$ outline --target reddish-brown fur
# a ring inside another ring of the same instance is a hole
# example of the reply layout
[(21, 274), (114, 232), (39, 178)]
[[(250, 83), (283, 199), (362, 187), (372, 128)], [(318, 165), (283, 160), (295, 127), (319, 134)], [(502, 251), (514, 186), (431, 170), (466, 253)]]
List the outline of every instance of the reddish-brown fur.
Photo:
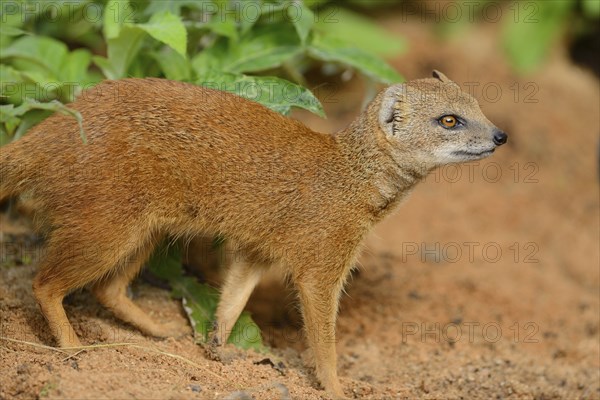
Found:
[[(88, 144), (82, 143), (75, 119), (57, 113), (34, 128), (25, 137), (0, 149), (1, 197), (21, 193), (31, 194), (38, 202), (39, 216), (47, 233), (47, 251), (33, 284), (35, 295), (61, 347), (81, 346), (62, 308), (63, 297), (71, 290), (89, 285), (100, 301), (119, 317), (151, 335), (170, 336), (175, 329), (155, 323), (125, 295), (125, 289), (162, 236), (223, 235), (247, 255), (234, 261), (226, 278), (211, 345), (216, 355), (264, 270), (263, 265), (281, 264), (298, 289), (309, 346), (314, 352), (317, 376), (327, 391), (336, 396), (344, 396), (336, 374), (335, 323), (339, 296), (365, 234), (428, 172), (448, 160), (436, 161), (432, 151), (451, 140), (463, 146), (488, 145), (494, 128), (467, 94), (455, 100), (438, 93), (431, 106), (410, 96), (410, 92), (434, 92), (456, 85), (440, 74), (433, 78), (396, 86), (381, 93), (349, 128), (333, 135), (314, 132), (301, 123), (278, 114), (258, 104), (233, 95), (188, 84), (156, 79), (131, 79), (104, 82), (84, 94), (69, 106), (81, 112)], [(467, 112), (480, 126), (449, 138), (424, 116), (437, 110)], [(385, 123), (387, 114), (395, 117)]]

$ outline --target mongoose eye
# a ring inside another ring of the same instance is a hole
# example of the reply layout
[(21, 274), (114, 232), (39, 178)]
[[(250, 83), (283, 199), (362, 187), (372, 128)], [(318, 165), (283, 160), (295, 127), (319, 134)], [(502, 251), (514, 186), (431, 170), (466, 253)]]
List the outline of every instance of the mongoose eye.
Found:
[(455, 127), (458, 123), (458, 121), (456, 117), (452, 115), (445, 115), (438, 120), (441, 125), (446, 128), (451, 128)]

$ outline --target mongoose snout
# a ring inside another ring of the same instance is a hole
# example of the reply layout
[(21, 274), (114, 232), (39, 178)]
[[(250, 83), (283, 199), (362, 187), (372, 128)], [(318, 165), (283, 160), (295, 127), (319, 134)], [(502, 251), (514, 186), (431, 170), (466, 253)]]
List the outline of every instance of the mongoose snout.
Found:
[[(485, 158), (508, 138), (484, 116), (476, 101), (437, 70), (432, 77), (394, 85), (382, 91), (348, 127), (333, 134), (320, 133), (249, 100), (191, 84), (159, 79), (129, 79), (103, 82), (82, 95), (69, 106), (81, 113), (88, 144), (81, 142), (77, 120), (57, 113), (33, 128), (26, 136), (0, 149), (0, 198), (23, 193), (35, 197), (45, 224), (46, 248), (33, 284), (34, 294), (60, 347), (80, 347), (79, 340), (67, 318), (62, 303), (66, 293), (87, 285), (98, 299), (118, 317), (150, 335), (164, 337), (174, 333), (170, 325), (157, 323), (126, 296), (126, 288), (163, 237), (188, 238), (195, 235), (222, 235), (246, 256), (236, 257), (225, 276), (210, 353), (217, 355), (264, 271), (271, 265), (282, 266), (298, 291), (308, 344), (314, 355), (317, 377), (326, 390), (335, 397), (344, 396), (336, 371), (335, 325), (339, 299), (350, 270), (355, 264), (361, 242), (375, 224), (392, 212), (413, 187), (437, 166)], [(89, 172), (118, 170), (118, 174)]]

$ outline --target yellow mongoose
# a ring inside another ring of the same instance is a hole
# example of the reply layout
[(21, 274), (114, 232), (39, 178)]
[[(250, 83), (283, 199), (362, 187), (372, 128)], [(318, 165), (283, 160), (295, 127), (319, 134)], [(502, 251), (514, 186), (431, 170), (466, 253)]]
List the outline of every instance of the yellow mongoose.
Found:
[(150, 335), (162, 337), (173, 334), (173, 328), (156, 323), (126, 296), (126, 289), (161, 237), (220, 233), (244, 250), (245, 258), (235, 260), (226, 277), (211, 343), (216, 349), (223, 343), (267, 265), (283, 265), (298, 290), (308, 343), (314, 354), (317, 377), (328, 392), (337, 398), (344, 395), (336, 373), (335, 324), (340, 292), (357, 255), (359, 244), (375, 223), (391, 212), (410, 189), (435, 167), (449, 163), (482, 159), (508, 138), (483, 115), (475, 99), (461, 91), (459, 86), (435, 70), (432, 78), (412, 81), (384, 89), (349, 127), (334, 134), (322, 134), (251, 101), (229, 94), (183, 83), (157, 79), (128, 79), (104, 82), (84, 93), (70, 106), (81, 113), (89, 144), (82, 143), (75, 119), (57, 113), (31, 130), (25, 137), (0, 149), (0, 198), (26, 192), (37, 200), (47, 233), (46, 250), (33, 285), (34, 294), (60, 347), (81, 346), (66, 316), (61, 301), (69, 291), (89, 284), (100, 301), (120, 318)]

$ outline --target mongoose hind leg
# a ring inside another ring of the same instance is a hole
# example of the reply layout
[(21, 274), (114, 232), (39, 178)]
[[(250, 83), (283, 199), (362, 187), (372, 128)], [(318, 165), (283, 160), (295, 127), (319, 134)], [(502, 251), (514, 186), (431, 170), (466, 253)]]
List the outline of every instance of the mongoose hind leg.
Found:
[(92, 287), (92, 291), (100, 303), (112, 311), (116, 317), (123, 321), (132, 325), (144, 333), (151, 336), (163, 338), (181, 336), (184, 332), (179, 328), (179, 324), (173, 323), (161, 324), (157, 323), (144, 311), (131, 300), (126, 294), (127, 288), (130, 283), (139, 272), (144, 263), (148, 258), (156, 245), (151, 240), (138, 249), (111, 273), (95, 283)]
[(33, 293), (49, 326), (51, 332), (60, 347), (66, 348), (82, 346), (67, 317), (62, 303), (65, 296), (71, 291), (94, 281), (106, 271), (106, 265), (99, 252), (95, 254), (86, 252), (85, 249), (91, 249), (93, 241), (85, 240), (83, 235), (75, 234), (76, 228), (72, 226), (67, 229), (58, 229), (52, 232), (47, 241), (44, 257), (40, 260), (38, 273), (33, 282)]
[(33, 283), (33, 293), (47, 322), (50, 329), (51, 333), (56, 340), (59, 347), (66, 348), (78, 347), (82, 346), (67, 317), (62, 303), (65, 296), (69, 291), (62, 282), (54, 280), (47, 280), (41, 270), (36, 276)]
[(206, 350), (209, 357), (216, 360), (229, 361), (232, 355), (227, 353), (223, 347), (226, 343), (236, 322), (244, 308), (249, 298), (265, 270), (266, 266), (248, 259), (235, 259), (230, 266), (226, 274), (225, 281), (222, 287), (220, 301), (216, 313), (216, 319), (213, 332), (211, 333)]

